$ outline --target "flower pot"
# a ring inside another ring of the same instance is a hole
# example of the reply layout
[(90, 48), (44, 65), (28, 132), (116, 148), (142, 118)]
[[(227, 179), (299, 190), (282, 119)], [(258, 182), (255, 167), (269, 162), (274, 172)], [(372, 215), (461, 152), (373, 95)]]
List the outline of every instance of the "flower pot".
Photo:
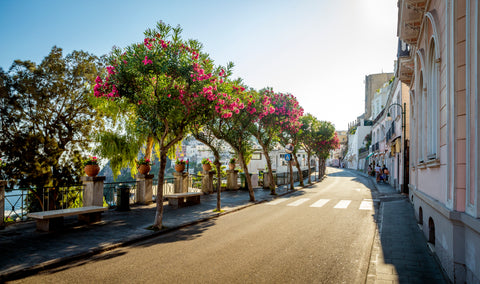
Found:
[(175, 166), (175, 170), (180, 173), (184, 171), (185, 169), (185, 164), (176, 164)]
[(149, 173), (151, 169), (151, 166), (147, 164), (140, 164), (138, 168), (138, 172), (143, 175), (145, 175)]
[(204, 171), (208, 172), (208, 170), (209, 172), (212, 168), (210, 164), (202, 164), (203, 170)]
[(229, 164), (229, 168), (230, 170), (234, 170), (235, 168), (235, 164)]
[(100, 167), (97, 165), (86, 165), (84, 169), (85, 172), (87, 176), (92, 177), (93, 177), (97, 176), (100, 170)]

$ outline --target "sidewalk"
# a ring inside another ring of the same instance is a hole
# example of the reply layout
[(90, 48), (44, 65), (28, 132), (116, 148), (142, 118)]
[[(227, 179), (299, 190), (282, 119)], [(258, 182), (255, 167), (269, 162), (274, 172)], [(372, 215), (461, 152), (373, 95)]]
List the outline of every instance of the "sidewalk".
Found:
[(374, 195), (380, 202), (378, 218), (377, 222), (378, 226), (372, 250), (370, 263), (367, 280), (367, 283), (449, 283), (445, 279), (440, 267), (434, 256), (428, 248), (427, 241), (422, 232), (419, 228), (416, 221), (413, 208), (407, 197), (399, 193), (389, 185), (381, 182), (377, 184), (374, 177), (371, 177), (362, 172), (354, 171), (355, 172), (369, 178), (377, 191)]
[[(76, 216), (65, 218), (64, 222), (65, 226), (61, 231), (49, 233), (37, 232), (35, 222), (31, 221), (10, 225), (0, 232), (0, 283), (10, 279), (21, 278), (45, 269), (51, 268), (73, 260), (79, 259), (108, 250), (162, 234), (189, 225), (230, 213), (261, 202), (272, 200), (274, 196), (270, 195), (270, 191), (259, 188), (254, 190), (256, 203), (249, 202), (249, 196), (248, 191), (244, 190), (222, 192), (221, 201), (221, 206), (225, 213), (215, 213), (217, 194), (213, 194), (201, 196), (201, 204), (179, 209), (172, 209), (168, 206), (164, 206), (163, 226), (167, 229), (157, 232), (145, 229), (153, 224), (156, 208), (156, 204), (131, 206), (131, 211), (125, 212), (110, 210), (102, 214), (102, 221), (92, 225), (79, 225)], [(277, 188), (278, 196), (290, 193), (285, 185)], [(295, 183), (296, 189), (299, 189), (299, 184)]]

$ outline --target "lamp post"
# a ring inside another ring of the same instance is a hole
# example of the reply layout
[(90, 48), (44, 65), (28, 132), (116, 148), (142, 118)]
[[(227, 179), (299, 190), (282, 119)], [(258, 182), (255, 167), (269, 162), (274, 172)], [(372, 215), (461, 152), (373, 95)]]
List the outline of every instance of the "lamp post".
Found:
[[(408, 168), (407, 167), (407, 156), (406, 152), (407, 148), (406, 143), (406, 118), (405, 113), (406, 107), (406, 103), (404, 103), (402, 108), (402, 105), (397, 103), (393, 103), (388, 107), (388, 111), (392, 106), (396, 106), (400, 107), (402, 116), (402, 120), (403, 140), (403, 187), (401, 191), (402, 193), (409, 194), (407, 175)], [(387, 114), (387, 119), (391, 121), (392, 118), (389, 112)]]

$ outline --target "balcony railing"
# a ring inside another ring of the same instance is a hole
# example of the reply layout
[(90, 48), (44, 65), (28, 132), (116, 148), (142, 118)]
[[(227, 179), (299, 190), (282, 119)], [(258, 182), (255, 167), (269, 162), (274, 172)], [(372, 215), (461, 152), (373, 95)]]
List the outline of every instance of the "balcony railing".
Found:
[(406, 43), (399, 39), (398, 42), (397, 56), (398, 58), (403, 57), (410, 57), (410, 46)]
[(386, 141), (390, 141), (393, 138), (395, 138), (395, 121), (392, 121), (391, 127), (389, 129), (386, 134)]

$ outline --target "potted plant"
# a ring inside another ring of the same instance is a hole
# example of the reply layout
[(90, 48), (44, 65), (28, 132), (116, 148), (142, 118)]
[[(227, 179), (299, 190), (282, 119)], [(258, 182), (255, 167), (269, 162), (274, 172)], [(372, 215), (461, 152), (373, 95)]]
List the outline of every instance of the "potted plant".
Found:
[(92, 177), (93, 177), (97, 176), (100, 170), (100, 168), (98, 164), (98, 160), (97, 157), (93, 156), (94, 157), (90, 156), (88, 160), (84, 163), (85, 167), (84, 170), (87, 176)]
[(175, 164), (175, 170), (180, 173), (184, 171), (185, 170), (185, 166), (187, 162), (185, 160), (181, 159), (176, 159)]
[(208, 158), (204, 158), (204, 160), (203, 158), (201, 162), (202, 164), (203, 170), (207, 172), (211, 170), (212, 168), (212, 163)]
[(149, 173), (153, 164), (149, 159), (148, 159), (143, 158), (138, 161), (137, 162), (137, 169), (140, 174), (145, 175)]
[(236, 161), (237, 161), (235, 157), (234, 157), (230, 159), (229, 164), (229, 168), (230, 170), (234, 170), (235, 168)]

